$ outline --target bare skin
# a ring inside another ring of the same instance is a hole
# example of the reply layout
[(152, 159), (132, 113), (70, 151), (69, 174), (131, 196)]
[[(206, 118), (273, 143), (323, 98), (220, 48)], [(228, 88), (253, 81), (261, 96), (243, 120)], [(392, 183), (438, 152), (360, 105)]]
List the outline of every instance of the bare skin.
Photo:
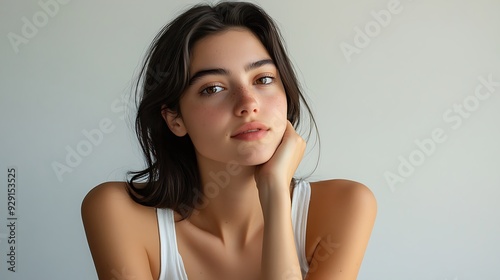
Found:
[[(122, 279), (158, 279), (160, 271), (159, 237), (155, 209), (137, 204), (130, 199), (125, 189), (125, 182), (109, 182), (100, 185), (92, 190), (86, 198), (82, 210), (87, 236), (100, 280), (117, 278), (117, 273), (130, 277)], [(375, 201), (371, 192), (364, 186), (356, 182), (344, 180), (332, 180), (311, 183), (311, 198), (308, 218), (305, 253), (311, 269), (307, 279), (356, 279), (369, 238), (375, 217)], [(189, 279), (259, 279), (263, 234), (263, 228), (251, 233), (245, 232), (238, 236), (242, 239), (240, 244), (225, 244), (218, 238), (193, 224), (187, 220), (176, 223), (176, 232), (179, 251), (182, 257)], [(340, 247), (332, 246), (333, 254), (326, 246), (333, 243)], [(176, 221), (181, 217), (176, 213)]]
[[(274, 63), (265, 63), (271, 58), (255, 36), (245, 29), (234, 28), (202, 39), (194, 45), (190, 73), (211, 69), (224, 69), (196, 79), (188, 88), (180, 104), (182, 117), (165, 109), (162, 114), (171, 131), (178, 136), (190, 135), (195, 146), (203, 186), (215, 182), (209, 174), (223, 171), (230, 160), (239, 167), (237, 174), (231, 176), (229, 184), (210, 200), (208, 205), (185, 220), (176, 223), (178, 247), (189, 279), (302, 279), (294, 241), (290, 215), (292, 194), (290, 182), (302, 158), (305, 148), (305, 142), (286, 119), (286, 96)], [(137, 204), (129, 198), (124, 182), (109, 182), (97, 186), (86, 197), (82, 205), (82, 218), (99, 279), (114, 279), (120, 273), (123, 279), (158, 279), (160, 272), (159, 237), (155, 209)], [(305, 249), (310, 268), (307, 279), (356, 279), (376, 216), (376, 202), (370, 190), (362, 184), (345, 180), (332, 180), (312, 183)], [(267, 127), (266, 133), (254, 139), (239, 139), (235, 136), (242, 124), (259, 122)]]

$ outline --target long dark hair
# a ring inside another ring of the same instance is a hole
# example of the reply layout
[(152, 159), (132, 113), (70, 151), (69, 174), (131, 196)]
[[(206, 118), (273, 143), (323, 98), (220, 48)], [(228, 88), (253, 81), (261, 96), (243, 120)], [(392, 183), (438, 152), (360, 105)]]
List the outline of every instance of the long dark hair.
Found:
[[(283, 45), (281, 35), (274, 21), (259, 7), (254, 4), (243, 2), (224, 2), (211, 6), (206, 4), (193, 6), (164, 27), (154, 39), (145, 58), (136, 86), (136, 102), (138, 106), (135, 128), (137, 136), (144, 154), (147, 168), (139, 171), (129, 171), (126, 175), (133, 175), (127, 180), (129, 194), (135, 202), (147, 206), (172, 209), (180, 214), (183, 219), (189, 217), (197, 205), (202, 189), (194, 147), (189, 136), (178, 137), (170, 131), (161, 114), (162, 105), (181, 116), (179, 102), (188, 84), (191, 49), (197, 41), (207, 36), (234, 27), (244, 27), (254, 33), (265, 47), (278, 69), (286, 93), (287, 103), (287, 117), (296, 129), (300, 121), (300, 104), (304, 105), (310, 117), (309, 135), (312, 127), (317, 128), (310, 109), (301, 92), (294, 70)], [(133, 184), (145, 180), (145, 186), (138, 187)]]

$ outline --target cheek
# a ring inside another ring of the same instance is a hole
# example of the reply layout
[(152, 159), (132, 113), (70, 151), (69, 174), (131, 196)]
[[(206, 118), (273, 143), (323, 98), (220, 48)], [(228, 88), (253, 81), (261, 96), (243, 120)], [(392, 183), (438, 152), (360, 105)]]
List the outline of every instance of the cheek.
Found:
[(190, 136), (193, 143), (198, 150), (205, 150), (208, 148), (213, 147), (214, 144), (219, 143), (222, 135), (227, 134), (224, 124), (225, 124), (227, 118), (224, 114), (223, 110), (217, 110), (209, 106), (194, 106), (185, 107), (186, 113), (183, 117), (185, 126), (188, 134)]
[(192, 109), (191, 113), (184, 119), (184, 123), (186, 127), (188, 134), (194, 136), (203, 135), (207, 136), (205, 132), (216, 129), (213, 125), (217, 123), (217, 112), (215, 112), (201, 108)]
[(270, 113), (271, 111), (270, 119), (271, 119), (273, 123), (271, 124), (274, 125), (277, 129), (278, 127), (281, 134), (283, 134), (286, 128), (287, 124), (287, 105), (286, 96), (283, 94), (284, 95), (276, 96), (272, 102), (269, 102), (270, 106)]

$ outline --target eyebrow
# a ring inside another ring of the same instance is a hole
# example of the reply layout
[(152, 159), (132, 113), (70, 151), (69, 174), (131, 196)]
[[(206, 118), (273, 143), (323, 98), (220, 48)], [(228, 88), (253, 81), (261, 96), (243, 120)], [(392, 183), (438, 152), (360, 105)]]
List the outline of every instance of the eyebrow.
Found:
[[(229, 75), (230, 71), (226, 69), (222, 68), (215, 68), (211, 69), (204, 69), (196, 72), (189, 80), (188, 84), (191, 85), (201, 78), (208, 75)], [(271, 59), (263, 59), (258, 61), (252, 62), (248, 64), (244, 67), (245, 71), (247, 72), (265, 65), (275, 65), (273, 60)]]

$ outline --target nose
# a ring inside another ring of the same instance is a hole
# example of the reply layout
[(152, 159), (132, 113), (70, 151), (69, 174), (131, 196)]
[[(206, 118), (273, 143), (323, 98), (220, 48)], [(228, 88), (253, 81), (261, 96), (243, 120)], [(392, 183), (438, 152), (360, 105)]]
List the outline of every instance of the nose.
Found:
[(234, 113), (238, 116), (241, 116), (258, 113), (259, 109), (259, 103), (254, 92), (246, 87), (240, 87), (233, 93), (236, 101), (235, 104), (235, 109)]

